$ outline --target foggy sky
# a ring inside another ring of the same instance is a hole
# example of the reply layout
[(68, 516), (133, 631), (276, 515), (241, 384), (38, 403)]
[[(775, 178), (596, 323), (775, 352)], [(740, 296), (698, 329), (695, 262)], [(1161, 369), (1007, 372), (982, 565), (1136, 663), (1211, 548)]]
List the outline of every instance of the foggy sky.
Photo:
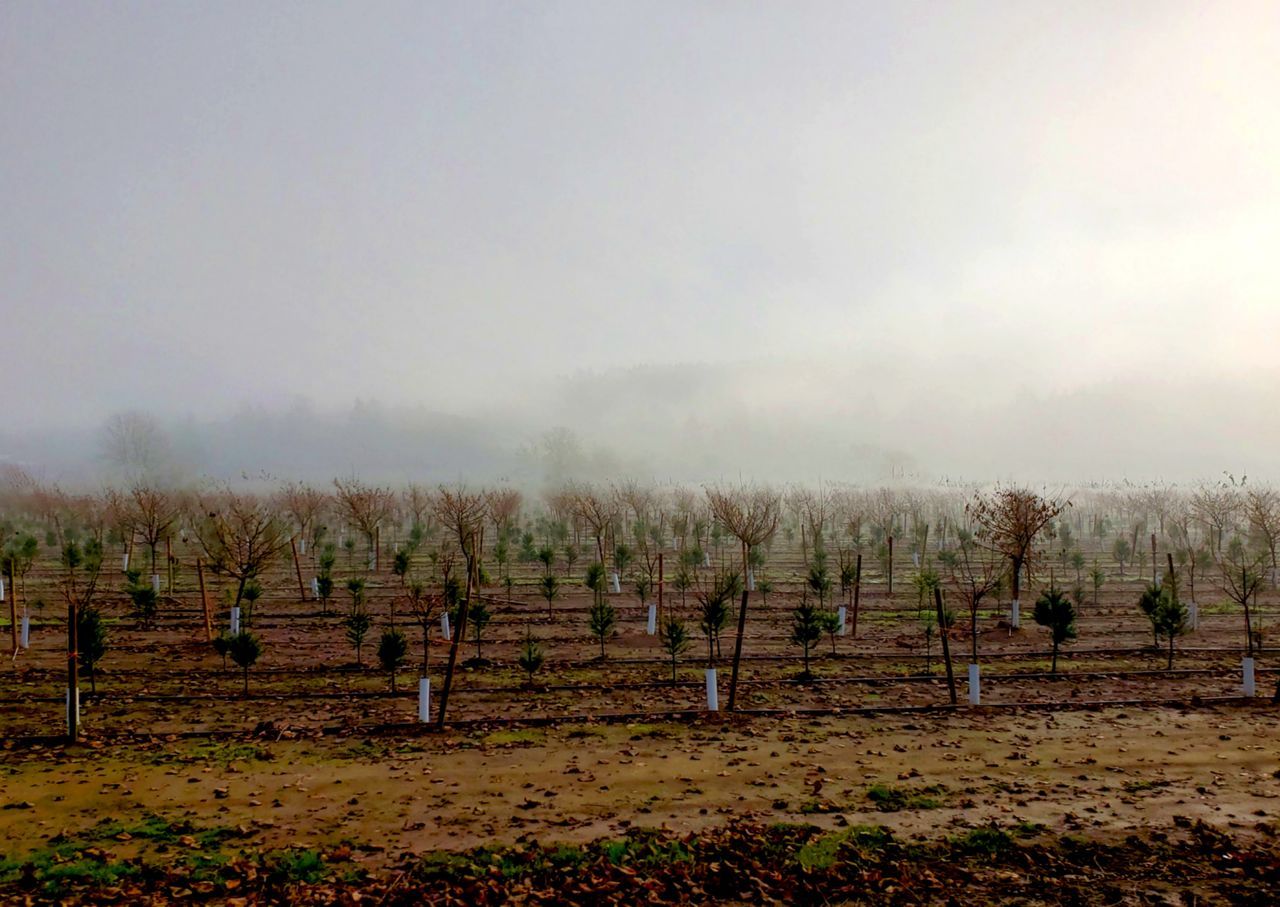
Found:
[[(554, 424), (651, 471), (840, 471), (862, 451), (900, 452), (929, 474), (1103, 477), (1140, 473), (1185, 477), (1232, 469), (1274, 474), (1280, 406), (1280, 4), (1278, 3), (746, 3), (4, 4), (0, 10), (0, 354), (7, 376), (0, 455), (53, 449), (122, 410), (152, 411), (170, 424), (223, 423), (250, 409), (269, 421), (302, 409), (341, 421), (356, 402), (465, 420), (468, 437), (505, 457)], [(357, 451), (343, 450), (313, 468), (358, 469)], [(381, 450), (378, 468), (396, 470), (396, 451)]]

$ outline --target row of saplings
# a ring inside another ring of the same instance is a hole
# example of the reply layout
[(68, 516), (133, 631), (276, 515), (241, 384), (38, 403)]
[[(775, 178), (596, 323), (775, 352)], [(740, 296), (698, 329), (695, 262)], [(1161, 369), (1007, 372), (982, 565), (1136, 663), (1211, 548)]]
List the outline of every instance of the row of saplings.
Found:
[[(1175, 640), (1191, 630), (1188, 610), (1177, 595), (1176, 581), (1146, 587), (1139, 600), (1139, 608), (1150, 622), (1156, 647), (1167, 640), (1167, 669), (1172, 669)], [(1034, 605), (1033, 621), (1048, 630), (1052, 651), (1051, 673), (1056, 673), (1060, 646), (1077, 638), (1078, 603), (1067, 593), (1053, 585), (1041, 593)], [(741, 589), (740, 577), (733, 573), (715, 581), (707, 592), (698, 596), (699, 612), (698, 626), (707, 642), (707, 662), (711, 665), (720, 653), (720, 638), (731, 617), (731, 603)], [(810, 655), (824, 635), (830, 638), (833, 652), (840, 623), (838, 612), (823, 609), (806, 597), (794, 609), (789, 640), (802, 649), (804, 667), (799, 679), (811, 680)], [(376, 655), (383, 669), (389, 673), (393, 692), (397, 687), (396, 675), (407, 659), (408, 643), (404, 634), (395, 627), (394, 623), (382, 632)], [(659, 631), (662, 648), (670, 659), (672, 683), (677, 681), (678, 657), (691, 647), (693, 640), (687, 623), (673, 614), (664, 620)], [(359, 665), (362, 644), (372, 625), (372, 617), (363, 607), (363, 581), (352, 579), (348, 585), (354, 605), (344, 619), (348, 640), (356, 650)], [(225, 657), (229, 656), (245, 671), (247, 692), (247, 671), (261, 654), (261, 643), (251, 634), (246, 632), (233, 636), (222, 635), (213, 642), (216, 650)], [(605, 659), (605, 643), (617, 625), (617, 614), (598, 590), (588, 617), (589, 628), (601, 645), (601, 660)], [(527, 630), (515, 660), (532, 686), (535, 675), (545, 663), (544, 649)], [(481, 601), (470, 607), (467, 618), (477, 646), (477, 657), (468, 664), (482, 666), (481, 639), (492, 616)], [(461, 590), (451, 586), (445, 593), (451, 619), (456, 622)], [(948, 630), (956, 617), (954, 610), (943, 611)], [(427, 668), (427, 648), (424, 644), (423, 673)], [(424, 624), (424, 643), (431, 624)]]
[[(1175, 580), (1168, 576), (1163, 584), (1147, 586), (1139, 599), (1139, 608), (1150, 622), (1156, 646), (1167, 640), (1167, 668), (1172, 668), (1175, 639), (1191, 630), (1187, 608), (1179, 599)], [(713, 664), (721, 649), (721, 637), (732, 616), (732, 604), (741, 591), (741, 576), (729, 573), (715, 579), (696, 595), (698, 610), (697, 627), (707, 642), (707, 664)], [(840, 628), (839, 614), (806, 596), (794, 607), (789, 640), (802, 650), (804, 667), (799, 679), (811, 680), (810, 658), (823, 636), (830, 637), (833, 653)], [(237, 633), (221, 632), (211, 644), (226, 666), (228, 658), (243, 672), (244, 694), (248, 694), (248, 673), (263, 655), (263, 640), (248, 629), (261, 588), (251, 581), (243, 591), (242, 629)], [(1077, 638), (1078, 598), (1052, 585), (1035, 602), (1033, 620), (1048, 630), (1052, 649), (1052, 673), (1056, 673), (1060, 646)], [(455, 576), (448, 578), (439, 597), (426, 595), (418, 583), (409, 589), (410, 612), (423, 631), (422, 672), (425, 677), (429, 666), (429, 634), (442, 610), (456, 624), (463, 592)], [(97, 608), (84, 608), (78, 615), (78, 650), (81, 663), (96, 693), (96, 666), (108, 649), (107, 626)], [(362, 668), (364, 647), (375, 621), (367, 606), (365, 581), (355, 576), (346, 582), (350, 605), (340, 622)], [(394, 604), (389, 623), (378, 639), (376, 655), (381, 668), (389, 674), (392, 691), (397, 691), (397, 674), (405, 667), (409, 654), (408, 638), (395, 624)], [(599, 644), (601, 661), (606, 657), (606, 643), (616, 630), (618, 615), (605, 596), (602, 581), (586, 583), (595, 595), (588, 617), (588, 628)], [(688, 623), (673, 614), (666, 617), (658, 627), (661, 647), (670, 660), (672, 683), (677, 681), (678, 658), (694, 644)], [(515, 658), (530, 687), (545, 662), (545, 650), (528, 629)], [(492, 616), (482, 601), (474, 601), (468, 609), (467, 624), (476, 645), (476, 657), (467, 665), (483, 667), (482, 639)], [(153, 588), (131, 574), (125, 587), (135, 607), (135, 615), (144, 621), (153, 613)], [(942, 613), (947, 629), (952, 629), (956, 612), (948, 609)]]

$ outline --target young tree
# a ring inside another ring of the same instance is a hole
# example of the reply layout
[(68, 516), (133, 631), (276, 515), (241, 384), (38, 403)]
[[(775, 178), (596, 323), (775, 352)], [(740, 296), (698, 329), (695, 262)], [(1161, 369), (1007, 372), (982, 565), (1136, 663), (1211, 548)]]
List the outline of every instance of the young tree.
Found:
[(105, 623), (99, 610), (95, 607), (88, 605), (77, 609), (76, 615), (77, 631), (77, 653), (81, 665), (89, 676), (92, 694), (96, 694), (96, 668), (101, 659), (107, 653), (109, 640)]
[(255, 496), (235, 492), (227, 487), (220, 491), (202, 496), (198, 499), (200, 514), (194, 521), (196, 535), (212, 572), (226, 576), (237, 583), (232, 607), (240, 606), (247, 586), (260, 576), (288, 548), (290, 539), (284, 525), (267, 502)]
[(801, 677), (806, 680), (812, 677), (810, 669), (810, 651), (821, 637), (822, 627), (818, 611), (810, 602), (802, 601), (794, 610), (792, 623), (791, 642), (801, 647), (803, 652), (804, 669)]
[(601, 493), (591, 486), (586, 484), (571, 486), (566, 489), (570, 494), (572, 514), (589, 529), (595, 542), (597, 562), (603, 566), (605, 562), (605, 537), (609, 532), (617, 516), (617, 505), (612, 496)]
[(956, 548), (939, 553), (939, 562), (949, 570), (948, 583), (965, 603), (970, 617), (971, 652), (973, 665), (978, 663), (978, 614), (981, 602), (987, 598), (998, 594), (1003, 584), (1003, 572), (998, 556), (987, 548), (977, 545), (972, 535), (964, 531), (958, 531)]
[(1073, 550), (1069, 556), (1070, 563), (1076, 574), (1076, 583), (1079, 584), (1083, 582), (1082, 577), (1083, 570), (1086, 565), (1086, 560), (1084, 554), (1079, 550)]
[(483, 662), (482, 651), (482, 637), (484, 632), (491, 620), (491, 614), (483, 602), (477, 600), (469, 606), (469, 623), (474, 636), (474, 641), (477, 647), (476, 662)]
[(331, 497), (326, 493), (303, 482), (288, 482), (279, 489), (276, 496), (276, 511), (287, 514), (296, 527), (300, 538), (310, 545), (313, 551), (317, 548), (326, 529), (323, 522), (331, 504)]
[(1173, 664), (1175, 639), (1190, 631), (1187, 609), (1179, 599), (1175, 588), (1166, 584), (1158, 601), (1152, 619), (1153, 626), (1158, 637), (1162, 636), (1168, 640), (1168, 647), (1166, 669), (1171, 671)]
[(630, 547), (624, 543), (615, 546), (614, 553), (614, 570), (620, 577), (624, 575), (634, 560), (634, 553)]
[(1129, 560), (1132, 554), (1132, 548), (1130, 543), (1125, 537), (1117, 537), (1112, 548), (1112, 554), (1118, 565), (1120, 576), (1125, 576), (1125, 565)]
[(1258, 646), (1257, 640), (1260, 630), (1254, 623), (1251, 605), (1264, 584), (1264, 567), (1268, 555), (1249, 550), (1243, 541), (1234, 537), (1228, 545), (1219, 547), (1219, 568), (1223, 581), (1224, 592), (1236, 603), (1241, 605), (1246, 626), (1246, 656), (1253, 657)]
[(592, 635), (596, 637), (600, 646), (600, 658), (602, 662), (606, 657), (605, 643), (612, 636), (617, 622), (617, 614), (615, 609), (602, 595), (598, 595), (589, 613), (589, 629)]
[(821, 629), (828, 637), (831, 644), (832, 656), (837, 655), (836, 644), (836, 638), (840, 629), (840, 621), (838, 612), (831, 610), (823, 610), (818, 612), (818, 621)]
[[(428, 525), (433, 516), (434, 503), (433, 492), (424, 486), (410, 482), (402, 490), (400, 496), (402, 507), (411, 521), (411, 536), (416, 534), (419, 538), (427, 533)], [(415, 527), (418, 531), (414, 534)]]
[(513, 526), (518, 518), (523, 502), (523, 496), (518, 490), (510, 488), (494, 488), (484, 492), (487, 512), (495, 528), (495, 537), (500, 541), (506, 541)]
[(227, 667), (227, 659), (230, 649), (231, 636), (225, 631), (220, 631), (218, 635), (211, 641), (211, 645), (215, 652), (221, 657), (223, 670), (225, 671)]
[(548, 609), (548, 615), (549, 619), (553, 618), (553, 603), (560, 593), (560, 580), (553, 574), (548, 572), (540, 578), (538, 586), (540, 595), (546, 600)]
[(444, 527), (451, 532), (466, 563), (466, 575), (469, 579), (481, 576), (480, 565), (483, 546), (483, 533), (485, 520), (488, 514), (488, 502), (484, 492), (470, 490), (460, 485), (453, 487), (440, 485), (434, 503), (435, 514)]
[(347, 611), (347, 617), (343, 619), (343, 626), (347, 628), (347, 641), (356, 652), (356, 664), (361, 667), (365, 665), (364, 654), (365, 638), (374, 625), (374, 619), (365, 606), (364, 595), (352, 601), (351, 610)]
[(402, 666), (406, 658), (408, 649), (408, 643), (403, 633), (391, 626), (383, 632), (380, 639), (377, 654), (381, 667), (390, 675), (391, 687), (393, 694), (397, 689), (397, 672)]
[[(707, 488), (706, 493), (710, 509), (715, 519), (740, 541), (742, 549), (743, 577), (749, 565), (749, 553), (752, 548), (765, 544), (773, 537), (778, 525), (781, 499), (777, 493), (765, 488), (742, 487), (737, 489)], [(736, 708), (736, 696), (742, 649), (745, 632), (749, 593), (743, 589), (739, 612), (727, 710), (732, 711)]]
[(411, 563), (411, 550), (405, 546), (396, 550), (393, 557), (392, 571), (395, 576), (397, 576), (402, 586), (405, 584)]
[(707, 583), (700, 581), (694, 594), (699, 606), (699, 628), (706, 637), (708, 649), (708, 667), (714, 666), (715, 657), (720, 654), (720, 637), (730, 618), (732, 600), (741, 592), (741, 582), (738, 574), (729, 572), (715, 574)]
[(252, 622), (256, 602), (262, 595), (263, 589), (256, 579), (252, 579), (245, 584), (243, 592), (243, 600), (245, 605), (242, 623), (247, 624)]
[(410, 612), (422, 630), (422, 663), (421, 676), (428, 676), (430, 633), (440, 615), (440, 599), (427, 594), (423, 583), (415, 580), (408, 585), (407, 590)]
[(1077, 638), (1076, 618), (1077, 616), (1075, 606), (1068, 595), (1054, 586), (1051, 586), (1040, 595), (1035, 604), (1033, 617), (1037, 624), (1049, 629), (1052, 647), (1052, 657), (1051, 674), (1056, 674), (1058, 657), (1060, 646), (1064, 643)]
[(183, 503), (182, 496), (177, 491), (142, 480), (137, 480), (123, 493), (108, 491), (108, 505), (117, 524), (123, 527), (128, 533), (139, 535), (150, 550), (150, 573), (156, 573), (156, 550), (159, 543), (170, 534), (171, 530), (181, 515)]
[(1193, 490), (1190, 499), (1190, 508), (1194, 516), (1203, 526), (1206, 532), (1211, 554), (1216, 558), (1221, 558), (1225, 533), (1234, 528), (1242, 505), (1239, 485), (1233, 476), (1228, 475), (1215, 484), (1205, 484)]
[(955, 609), (946, 608), (941, 612), (945, 624), (939, 629), (938, 613), (936, 608), (926, 608), (919, 612), (919, 618), (926, 645), (926, 674), (931, 676), (932, 641), (941, 633), (948, 633), (955, 623)]
[(340, 510), (346, 517), (365, 537), (372, 567), (377, 565), (376, 538), (380, 526), (394, 512), (396, 497), (390, 488), (368, 485), (353, 476), (346, 479), (334, 479), (335, 495)]
[(1106, 572), (1099, 566), (1095, 563), (1089, 574), (1092, 586), (1094, 607), (1098, 608), (1100, 591), (1106, 580)]
[(327, 615), (334, 588), (334, 582), (332, 571), (336, 561), (336, 547), (331, 543), (326, 543), (318, 556), (318, 575), (316, 579), (316, 591), (321, 604), (321, 614)]
[(543, 646), (534, 639), (531, 633), (527, 632), (517, 656), (517, 662), (519, 666), (526, 674), (526, 686), (532, 686), (534, 674), (541, 669), (545, 659)]
[(991, 494), (975, 496), (966, 506), (966, 512), (976, 527), (975, 537), (1008, 559), (1013, 601), (1019, 600), (1022, 568), (1034, 557), (1037, 538), (1045, 527), (1071, 506), (1070, 501), (1054, 497), (1046, 498), (1027, 488), (1013, 487), (997, 487)]
[(1153, 635), (1153, 648), (1159, 649), (1159, 632), (1157, 628), (1156, 616), (1161, 600), (1162, 593), (1161, 587), (1154, 584), (1148, 584), (1139, 598), (1138, 603), (1139, 609), (1149, 622)]
[(677, 659), (688, 647), (690, 643), (688, 632), (684, 622), (670, 615), (662, 624), (660, 630), (660, 642), (663, 650), (671, 659), (671, 682), (675, 684), (677, 677)]
[(61, 558), (65, 573), (60, 585), (66, 601), (75, 608), (77, 624), (77, 645), (80, 663), (89, 675), (92, 692), (96, 692), (96, 664), (106, 652), (107, 642), (106, 627), (100, 612), (93, 604), (103, 561), (103, 550), (101, 541), (91, 536), (82, 547), (76, 539), (69, 539), (63, 544)]
[(1277, 570), (1280, 565), (1277, 560), (1277, 549), (1280, 545), (1280, 492), (1268, 487), (1255, 487), (1247, 490), (1245, 497), (1245, 508), (1251, 530), (1261, 547), (1265, 549), (1269, 557), (1269, 566), (1272, 585), (1275, 585)]
[(10, 589), (10, 615), (13, 650), (12, 654), (15, 660), (20, 650), (19, 625), (17, 605), (20, 592), (25, 585), (24, 577), (31, 568), (39, 549), (39, 541), (28, 532), (9, 540), (0, 553), (0, 571), (8, 577)]
[(146, 629), (154, 627), (158, 612), (158, 595), (151, 583), (143, 580), (139, 571), (131, 570), (126, 575), (127, 579), (125, 590), (131, 601), (132, 607), (132, 613), (141, 628)]
[(826, 553), (819, 547), (815, 546), (813, 556), (806, 580), (806, 588), (818, 595), (820, 609), (825, 609), (826, 595), (830, 593), (833, 583), (826, 562)]
[(243, 673), (244, 695), (248, 695), (248, 671), (258, 660), (262, 653), (262, 644), (258, 637), (248, 631), (243, 631), (229, 638), (228, 651), (235, 664), (241, 668)]
[(680, 594), (682, 611), (686, 605), (687, 601), (686, 595), (689, 589), (693, 587), (694, 583), (693, 576), (687, 567), (682, 564), (678, 569), (676, 574), (673, 579), (673, 586)]
[(641, 573), (635, 577), (633, 587), (636, 594), (639, 600), (641, 607), (645, 605), (653, 589), (653, 583), (646, 574)]

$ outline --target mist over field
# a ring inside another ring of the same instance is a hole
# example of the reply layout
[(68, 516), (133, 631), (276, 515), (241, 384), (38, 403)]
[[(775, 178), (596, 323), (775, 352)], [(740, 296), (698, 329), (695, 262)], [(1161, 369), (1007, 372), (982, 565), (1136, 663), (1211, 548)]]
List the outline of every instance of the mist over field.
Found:
[[(1184, 380), (1111, 382), (1053, 395), (1023, 387), (1001, 400), (916, 391), (904, 379), (892, 382), (884, 396), (863, 390), (874, 380), (854, 368), (833, 367), (824, 373), (803, 363), (776, 362), (735, 367), (699, 365), (631, 368), (577, 376), (550, 384), (547, 394), (522, 405), (499, 402), (467, 414), (365, 400), (347, 408), (322, 409), (304, 399), (282, 407), (243, 408), (221, 417), (157, 418), (166, 458), (186, 478), (304, 479), (321, 482), (348, 473), (383, 482), (508, 481), (532, 489), (568, 479), (605, 480), (623, 477), (690, 483), (745, 479), (772, 482), (1017, 481), (1077, 483), (1157, 480), (1187, 482), (1218, 478), (1224, 470), (1273, 481), (1279, 404), (1272, 385)], [(106, 424), (66, 432), (0, 433), (0, 453), (41, 478), (73, 485), (93, 484), (114, 477)]]
[(632, 4), (129, 5), (5, 5), (0, 15), (0, 312), (8, 390), (0, 417), (0, 459), (53, 482), (92, 483), (110, 475), (103, 426), (121, 412), (152, 416), (173, 463), (188, 475), (323, 479), (353, 472), (377, 480), (538, 482), (631, 475), (660, 480), (1198, 480), (1229, 471), (1274, 478), (1280, 430), (1280, 255), (1280, 5), (1155, 3), (1109, 4)]

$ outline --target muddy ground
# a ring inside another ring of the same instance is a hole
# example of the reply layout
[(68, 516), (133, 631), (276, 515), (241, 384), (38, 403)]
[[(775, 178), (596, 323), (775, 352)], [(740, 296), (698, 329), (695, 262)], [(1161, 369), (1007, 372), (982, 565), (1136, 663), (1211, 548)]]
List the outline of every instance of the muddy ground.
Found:
[[(277, 740), (250, 738), (219, 742), (177, 740), (55, 748), (5, 747), (0, 839), (4, 841), (3, 883), (9, 893), (90, 890), (142, 884), (142, 867), (178, 866), (192, 878), (171, 889), (195, 896), (237, 896), (220, 882), (236, 880), (242, 861), (313, 854), (319, 868), (296, 883), (372, 885), (429, 855), (475, 848), (584, 846), (654, 828), (665, 839), (726, 834), (725, 827), (815, 826), (824, 835), (864, 826), (885, 828), (897, 840), (954, 844), (987, 827), (1041, 842), (1067, 837), (1100, 844), (1201, 827), (1266, 850), (1280, 811), (1280, 711), (1257, 704), (1201, 708), (1135, 708), (1046, 712), (982, 710), (930, 715), (628, 724), (571, 723), (543, 728), (500, 728), (438, 735)], [(101, 867), (138, 867), (115, 878)], [(89, 861), (80, 879), (72, 868)]]

